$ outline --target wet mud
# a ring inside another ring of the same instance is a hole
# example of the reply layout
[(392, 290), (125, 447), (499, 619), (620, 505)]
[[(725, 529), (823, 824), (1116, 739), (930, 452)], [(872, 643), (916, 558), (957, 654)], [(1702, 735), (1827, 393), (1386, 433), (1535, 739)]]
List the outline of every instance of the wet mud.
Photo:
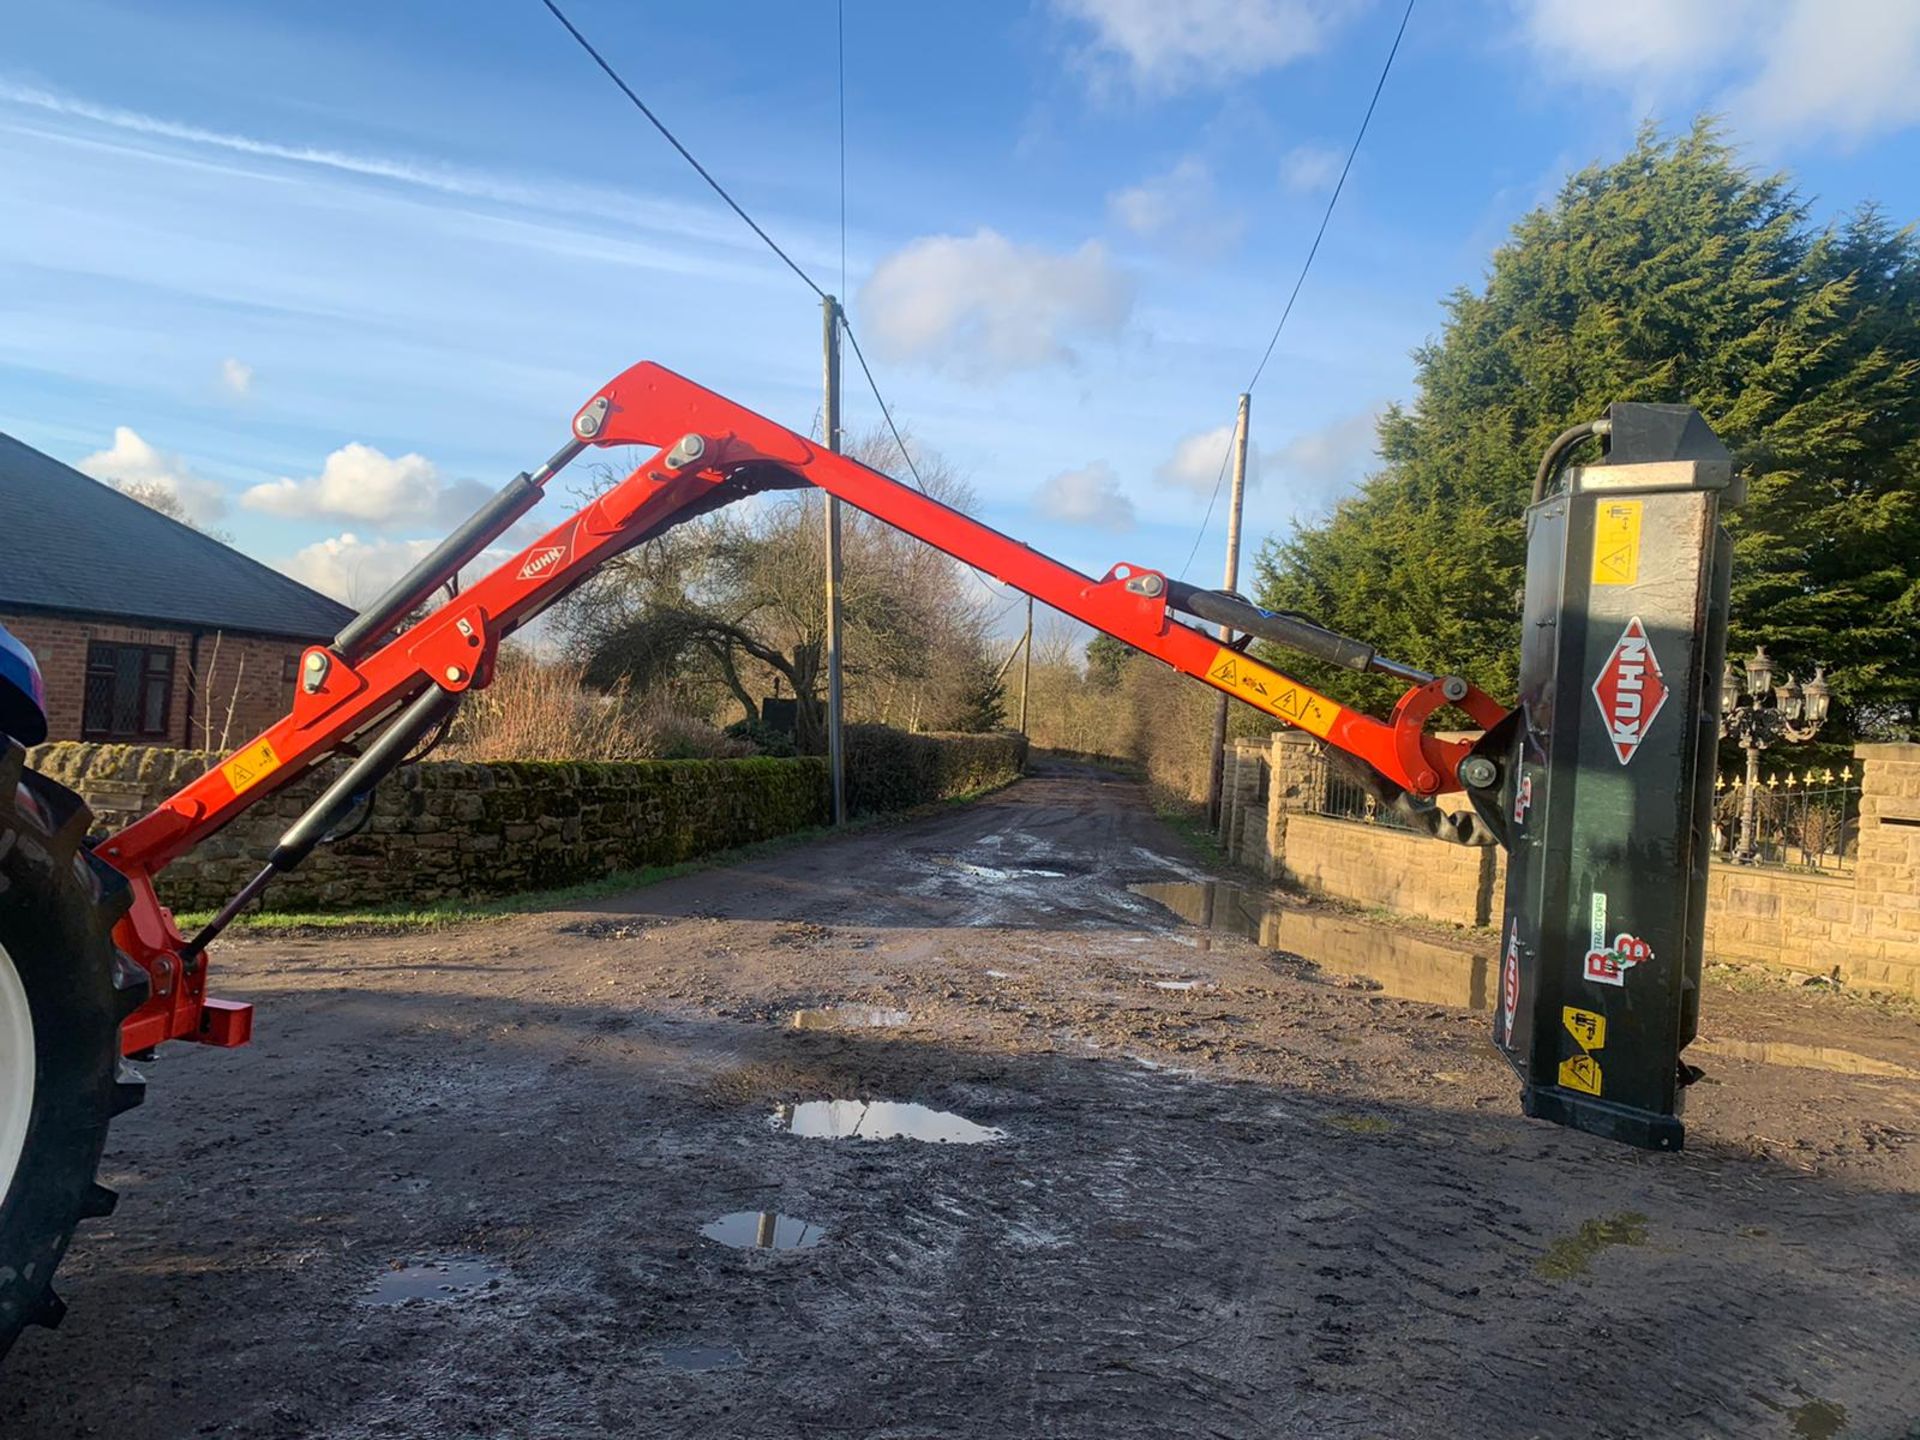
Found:
[(231, 1053), (176, 1046), (150, 1067), (151, 1102), (116, 1125), (104, 1175), (124, 1196), (116, 1216), (85, 1227), (65, 1269), (66, 1327), (25, 1337), (0, 1380), (0, 1436), (17, 1437), (779, 1437), (1758, 1436), (1907, 1436), (1920, 1410), (1920, 1032), (1912, 1011), (1779, 987), (1709, 985), (1685, 1152), (1651, 1156), (1525, 1120), (1482, 1013), (1264, 949), (1253, 938), (1200, 927), (1132, 886), (1218, 879), (1157, 820), (1138, 786), (1091, 769), (1056, 765), (980, 804), (667, 882), (584, 910), (397, 937), (246, 939), (223, 948), (217, 990), (260, 1005), (256, 1045)]

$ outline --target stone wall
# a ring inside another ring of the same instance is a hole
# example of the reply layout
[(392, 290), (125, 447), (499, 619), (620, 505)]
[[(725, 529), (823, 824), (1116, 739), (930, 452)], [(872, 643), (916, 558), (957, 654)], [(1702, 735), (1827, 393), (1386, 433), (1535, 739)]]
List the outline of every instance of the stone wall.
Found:
[(1442, 843), (1427, 835), (1320, 815), (1293, 815), (1289, 820), (1282, 878), (1319, 893), (1367, 905), (1381, 906), (1429, 920), (1472, 926), (1487, 926), (1502, 902), (1494, 887), (1496, 850), (1492, 847), (1466, 847)]
[(1828, 974), (1849, 957), (1857, 890), (1852, 877), (1763, 867), (1715, 863), (1709, 873), (1706, 944), (1709, 956), (1715, 960), (1759, 963), (1808, 974)]
[[(828, 770), (822, 758), (611, 762), (428, 762), (400, 769), (381, 786), (362, 831), (316, 852), (268, 893), (274, 908), (337, 908), (490, 896), (575, 883), (645, 866), (671, 864), (828, 822)], [(113, 831), (145, 812), (219, 760), (216, 754), (146, 747), (51, 743), (30, 753), (31, 764), (87, 796), (102, 831)], [(1020, 736), (907, 736), (917, 766), (905, 782), (886, 784), (882, 774), (899, 756), (873, 739), (849, 748), (850, 774), (865, 783), (871, 809), (901, 808), (1011, 781), (1024, 765), (1025, 743)], [(216, 907), (249, 879), (285, 828), (340, 771), (336, 760), (260, 803), (163, 873), (158, 884), (163, 900), (181, 911)]]
[[(1708, 959), (1765, 964), (1798, 973), (1836, 974), (1849, 983), (1920, 995), (1920, 744), (1858, 746), (1863, 775), (1858, 847), (1851, 875), (1715, 863), (1710, 872), (1706, 940)], [(1484, 927), (1497, 920), (1505, 891), (1504, 853), (1495, 848), (1467, 849), (1386, 827), (1323, 816), (1326, 771), (1315, 742), (1297, 732), (1279, 732), (1263, 748), (1243, 741), (1228, 751), (1220, 832), (1228, 856), (1256, 873), (1343, 900), (1464, 927)]]
[(1870, 982), (1920, 993), (1920, 744), (1856, 746), (1863, 770), (1861, 810), (1855, 876), (1855, 910), (1851, 941), (1854, 968)]

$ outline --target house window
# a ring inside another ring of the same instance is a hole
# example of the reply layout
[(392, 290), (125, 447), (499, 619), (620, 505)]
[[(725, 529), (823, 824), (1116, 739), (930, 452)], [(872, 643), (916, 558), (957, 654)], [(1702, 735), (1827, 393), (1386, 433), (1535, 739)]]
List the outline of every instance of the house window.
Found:
[(171, 647), (89, 642), (81, 738), (92, 740), (167, 740), (175, 653)]

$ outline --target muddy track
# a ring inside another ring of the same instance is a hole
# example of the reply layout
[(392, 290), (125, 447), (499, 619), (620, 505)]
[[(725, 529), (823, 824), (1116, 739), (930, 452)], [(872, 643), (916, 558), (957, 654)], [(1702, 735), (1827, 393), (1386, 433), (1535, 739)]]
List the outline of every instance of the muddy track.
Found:
[[(1920, 1082), (1718, 1057), (1694, 1095), (1686, 1153), (1651, 1157), (1523, 1120), (1479, 1015), (1339, 985), (1323, 970), (1191, 929), (1126, 886), (1203, 872), (1125, 780), (1056, 765), (985, 803), (668, 882), (595, 909), (398, 938), (241, 941), (226, 948), (223, 991), (261, 1004), (257, 1045), (233, 1055), (178, 1047), (150, 1068), (154, 1102), (116, 1130), (105, 1177), (125, 1193), (118, 1216), (86, 1232), (69, 1261), (67, 1327), (23, 1341), (0, 1384), (0, 1434), (10, 1437), (777, 1436), (1907, 1436), (1920, 1411)], [(1704, 1031), (1746, 1046), (1791, 1040), (1920, 1071), (1920, 1033), (1910, 1012), (1794, 992), (1711, 989)], [(1006, 1133), (987, 1145), (809, 1139), (775, 1128), (779, 1105), (833, 1097), (918, 1101)], [(699, 1227), (731, 1211), (776, 1212), (825, 1227), (820, 1243), (790, 1252), (727, 1249)], [(475, 1261), (475, 1287), (382, 1306), (376, 1287), (395, 1265)], [(906, 1015), (833, 1015), (796, 1029), (793, 1011), (851, 1003)]]

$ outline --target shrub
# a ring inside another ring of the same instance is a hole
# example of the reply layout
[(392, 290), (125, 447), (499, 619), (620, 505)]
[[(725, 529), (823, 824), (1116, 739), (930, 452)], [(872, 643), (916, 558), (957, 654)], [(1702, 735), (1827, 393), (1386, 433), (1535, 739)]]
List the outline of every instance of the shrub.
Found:
[(511, 649), (501, 654), (492, 684), (466, 698), (443, 753), (447, 758), (475, 762), (514, 760), (579, 760), (600, 761), (726, 758), (750, 755), (752, 746), (726, 735), (706, 720), (678, 711), (662, 698), (632, 696), (623, 685), (604, 693), (582, 684), (582, 665), (545, 661)]

